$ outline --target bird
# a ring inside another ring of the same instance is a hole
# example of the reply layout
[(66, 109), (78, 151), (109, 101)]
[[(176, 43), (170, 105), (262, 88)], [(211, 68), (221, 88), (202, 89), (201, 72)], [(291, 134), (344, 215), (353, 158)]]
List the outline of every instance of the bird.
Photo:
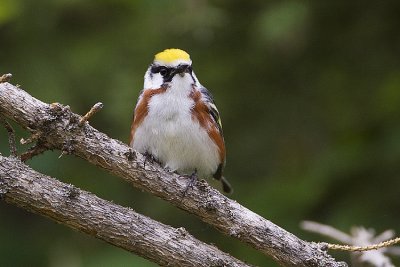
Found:
[(232, 187), (223, 175), (226, 159), (225, 145), (220, 116), (212, 95), (205, 87), (201, 85), (192, 68), (192, 62), (189, 54), (182, 49), (170, 48), (158, 53), (154, 57), (144, 76), (144, 87), (139, 96), (134, 112), (130, 133), (129, 145), (135, 150), (145, 155), (149, 155), (167, 169), (182, 174), (190, 175), (190, 177), (212, 178), (221, 181), (224, 193), (232, 193)]

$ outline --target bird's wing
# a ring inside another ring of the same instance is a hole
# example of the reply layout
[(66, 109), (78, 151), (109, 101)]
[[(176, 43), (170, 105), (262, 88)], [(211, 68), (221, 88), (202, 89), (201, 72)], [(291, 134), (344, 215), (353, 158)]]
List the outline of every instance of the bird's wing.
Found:
[(215, 102), (212, 95), (211, 94), (205, 87), (201, 87), (200, 91), (203, 97), (208, 108), (208, 110), (211, 116), (216, 124), (221, 135), (223, 134), (222, 128), (222, 124), (219, 112), (215, 104)]

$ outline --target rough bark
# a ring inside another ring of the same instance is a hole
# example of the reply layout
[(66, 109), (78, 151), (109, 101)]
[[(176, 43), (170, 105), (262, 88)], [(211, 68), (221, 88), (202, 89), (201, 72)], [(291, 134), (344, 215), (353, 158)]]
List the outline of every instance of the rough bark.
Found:
[(239, 239), (276, 260), (280, 264), (286, 266), (346, 266), (346, 264), (337, 262), (324, 251), (321, 245), (306, 242), (223, 195), (203, 181), (198, 182), (183, 195), (190, 179), (167, 171), (155, 163), (145, 161), (145, 157), (118, 140), (113, 139), (93, 128), (87, 123), (81, 127), (77, 126), (80, 116), (71, 112), (68, 106), (63, 106), (59, 104), (46, 104), (34, 98), (24, 91), (8, 83), (1, 83), (0, 88), (0, 113), (16, 122), (33, 133), (41, 132), (40, 142), (45, 143), (50, 147), (61, 150), (65, 153), (74, 154), (124, 179), (134, 186), (139, 188), (163, 199), (186, 211), (195, 215), (205, 222), (213, 226), (223, 233)]
[(213, 247), (194, 238), (183, 228), (176, 229), (153, 220), (137, 213), (130, 209), (119, 206), (68, 184), (63, 183), (55, 179), (34, 171), (18, 159), (12, 157), (8, 158), (0, 156), (0, 195), (6, 202), (47, 217), (69, 227), (96, 237), (116, 246), (132, 252), (163, 266), (202, 266), (206, 267), (213, 266), (250, 266)]

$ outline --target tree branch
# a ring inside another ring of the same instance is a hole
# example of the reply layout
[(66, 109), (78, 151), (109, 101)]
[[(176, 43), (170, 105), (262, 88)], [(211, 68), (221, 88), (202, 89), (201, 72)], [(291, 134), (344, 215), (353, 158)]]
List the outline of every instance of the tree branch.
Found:
[(212, 246), (204, 243), (194, 238), (183, 228), (176, 229), (158, 222), (139, 214), (128, 208), (125, 208), (102, 199), (92, 194), (44, 175), (33, 170), (17, 159), (0, 156), (0, 191), (4, 200), (9, 203), (38, 214), (42, 215), (71, 228), (88, 234), (146, 258), (163, 266), (249, 266)]
[(176, 206), (193, 214), (222, 232), (249, 244), (253, 247), (271, 257), (284, 266), (346, 266), (346, 263), (338, 263), (324, 251), (321, 245), (304, 241), (223, 195), (203, 181), (198, 182), (181, 198), (190, 179), (167, 171), (155, 163), (145, 162), (144, 156), (132, 150), (129, 146), (98, 131), (89, 125), (77, 126), (81, 116), (72, 113), (67, 106), (46, 104), (34, 98), (24, 91), (8, 83), (1, 83), (0, 88), (0, 113), (14, 120), (22, 126), (32, 132), (39, 131), (43, 133), (43, 137), (51, 148), (59, 149), (66, 153), (71, 153), (107, 170), (132, 184), (132, 185), (168, 201)]

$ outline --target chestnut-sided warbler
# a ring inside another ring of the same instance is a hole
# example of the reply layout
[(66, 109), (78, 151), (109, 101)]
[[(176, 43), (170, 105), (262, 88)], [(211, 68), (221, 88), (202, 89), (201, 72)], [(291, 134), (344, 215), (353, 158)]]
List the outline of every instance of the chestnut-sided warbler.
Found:
[(162, 52), (156, 54), (153, 62), (149, 67), (144, 77), (144, 88), (141, 92), (135, 110), (130, 135), (130, 147), (144, 154), (150, 155), (166, 168), (177, 173), (197, 175), (201, 178), (212, 177), (222, 182), (224, 192), (232, 192), (231, 186), (222, 175), (225, 162), (225, 147), (220, 117), (212, 96), (200, 83), (192, 69), (192, 62), (188, 53), (179, 49), (167, 49)]

